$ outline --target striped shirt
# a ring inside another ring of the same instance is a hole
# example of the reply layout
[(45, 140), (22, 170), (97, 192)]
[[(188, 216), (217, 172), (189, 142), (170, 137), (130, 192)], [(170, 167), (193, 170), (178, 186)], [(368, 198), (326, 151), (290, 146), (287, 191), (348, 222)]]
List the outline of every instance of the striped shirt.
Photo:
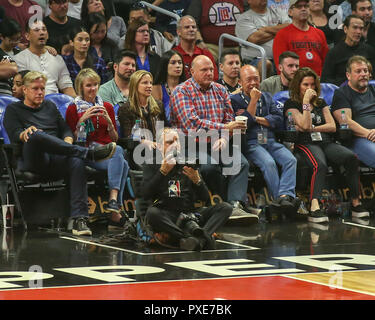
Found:
[(203, 91), (197, 82), (192, 77), (183, 83), (177, 86), (173, 92), (170, 99), (170, 121), (172, 126), (182, 130), (187, 135), (189, 130), (193, 130), (204, 129), (208, 130), (213, 129), (220, 130), (224, 128), (224, 124), (228, 123), (234, 120), (234, 112), (231, 105), (230, 97), (225, 87), (217, 83), (212, 82), (207, 90)]

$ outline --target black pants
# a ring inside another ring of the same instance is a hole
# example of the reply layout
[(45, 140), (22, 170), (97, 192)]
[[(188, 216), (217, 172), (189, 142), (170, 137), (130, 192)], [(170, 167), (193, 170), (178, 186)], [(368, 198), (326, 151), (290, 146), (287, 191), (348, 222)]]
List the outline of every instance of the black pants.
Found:
[(88, 216), (88, 207), (87, 200), (88, 198), (85, 167), (85, 159), (87, 152), (87, 148), (69, 144), (58, 138), (47, 134), (41, 131), (37, 131), (32, 134), (27, 142), (23, 146), (23, 170), (34, 172), (48, 178), (54, 179), (67, 178), (69, 182), (71, 217), (77, 217)]
[[(147, 208), (146, 217), (147, 222), (152, 228), (154, 232), (166, 232), (174, 238), (178, 240), (187, 236), (176, 224), (176, 222), (180, 214), (178, 210), (174, 211), (163, 209), (153, 206)], [(197, 210), (201, 216), (199, 222), (200, 227), (204, 229), (207, 234), (211, 235), (218, 229), (226, 223), (233, 210), (232, 206), (225, 202), (223, 202), (213, 206), (202, 208), (204, 209)]]
[(296, 147), (303, 155), (306, 159), (309, 166), (313, 171), (310, 188), (310, 199), (320, 199), (325, 182), (328, 165), (327, 163), (327, 159), (334, 164), (341, 165), (345, 168), (345, 179), (350, 191), (351, 198), (358, 198), (360, 193), (359, 190), (359, 161), (355, 154), (349, 149), (337, 143), (322, 143), (320, 144), (307, 144), (305, 145), (297, 144)]

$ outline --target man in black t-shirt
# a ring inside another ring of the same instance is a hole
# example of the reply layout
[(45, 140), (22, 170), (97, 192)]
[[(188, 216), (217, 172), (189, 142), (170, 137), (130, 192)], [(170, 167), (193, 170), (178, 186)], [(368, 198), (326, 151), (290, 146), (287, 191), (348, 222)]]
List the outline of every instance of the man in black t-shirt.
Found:
[(225, 49), (221, 55), (219, 67), (221, 72), (223, 73), (223, 77), (218, 80), (217, 82), (225, 86), (230, 94), (236, 94), (241, 92), (241, 86), (239, 82), (239, 77), (241, 65), (242, 64), (241, 57), (238, 51), (230, 48), (231, 49)]
[(90, 149), (73, 144), (73, 134), (54, 103), (48, 100), (44, 101), (45, 86), (47, 80), (45, 75), (39, 72), (33, 71), (26, 74), (23, 79), (24, 101), (11, 103), (7, 106), (4, 116), (4, 126), (11, 142), (22, 144), (22, 170), (30, 171), (52, 179), (69, 178), (70, 191), (70, 214), (73, 221), (73, 227), (72, 231), (74, 235), (92, 235), (91, 231), (87, 226), (86, 221), (88, 217), (87, 192), (85, 165), (86, 160), (100, 161), (112, 157), (117, 144), (112, 143), (89, 150)]
[(47, 28), (49, 38), (46, 44), (56, 49), (60, 53), (63, 46), (69, 42), (69, 33), (74, 29), (80, 27), (80, 20), (74, 18), (67, 15), (68, 9), (69, 0), (49, 0), (49, 7), (51, 11), (50, 15), (44, 18), (44, 23)]
[[(152, 200), (153, 204), (148, 208), (145, 219), (154, 232), (154, 237), (160, 244), (164, 245), (172, 243), (184, 250), (192, 250), (211, 249), (215, 246), (212, 235), (218, 228), (226, 223), (233, 210), (232, 206), (225, 202), (208, 207), (195, 208), (195, 202), (200, 200), (206, 203), (209, 199), (209, 192), (197, 168), (179, 163), (178, 151), (181, 147), (176, 129), (165, 128), (160, 135), (157, 152), (152, 163), (144, 166), (143, 175), (143, 198)], [(161, 234), (168, 234), (169, 242), (163, 241)]]
[(369, 70), (370, 63), (367, 59), (361, 56), (354, 56), (348, 60), (346, 75), (348, 79), (348, 84), (336, 90), (333, 99), (331, 107), (335, 118), (341, 124), (343, 123), (342, 114), (344, 110), (346, 117), (346, 121), (349, 127), (353, 131), (354, 137), (349, 146), (357, 155), (359, 159), (369, 167), (375, 168), (375, 86), (369, 84), (370, 73)]

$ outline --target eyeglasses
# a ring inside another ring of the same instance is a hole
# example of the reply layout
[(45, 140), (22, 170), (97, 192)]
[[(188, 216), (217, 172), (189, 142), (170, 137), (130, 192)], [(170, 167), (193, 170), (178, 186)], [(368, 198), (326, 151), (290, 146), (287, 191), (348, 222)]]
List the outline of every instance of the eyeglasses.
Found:
[(144, 33), (150, 33), (150, 31), (145, 29), (146, 30), (138, 30), (135, 32)]

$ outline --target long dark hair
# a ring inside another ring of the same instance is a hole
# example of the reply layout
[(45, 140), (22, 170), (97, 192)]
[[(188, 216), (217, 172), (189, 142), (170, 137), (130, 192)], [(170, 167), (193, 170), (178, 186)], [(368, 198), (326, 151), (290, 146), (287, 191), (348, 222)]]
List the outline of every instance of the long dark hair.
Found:
[[(135, 45), (135, 39), (137, 30), (141, 27), (148, 24), (145, 20), (140, 18), (135, 20), (131, 23), (129, 24), (126, 35), (124, 47), (125, 49), (130, 50), (136, 53), (137, 53), (137, 51)], [(148, 52), (150, 43), (146, 45), (146, 52)]]
[[(93, 26), (97, 25), (97, 27), (101, 24), (105, 24), (108, 33), (107, 23), (104, 17), (104, 16), (99, 13), (90, 13), (85, 21), (83, 21), (83, 24), (84, 28), (88, 31), (89, 35)], [(101, 43), (102, 45), (106, 44), (112, 47), (117, 47), (117, 44), (112, 40), (107, 37), (107, 32)]]
[[(302, 99), (300, 95), (300, 85), (304, 78), (307, 77), (312, 77), (314, 78), (315, 86), (315, 90), (318, 98), (320, 95), (321, 90), (320, 81), (318, 75), (310, 68), (306, 67), (302, 67), (297, 71), (289, 85), (289, 89), (290, 97), (292, 100), (297, 102), (302, 103)], [(313, 100), (313, 104), (315, 107), (320, 99), (320, 98)]]
[[(155, 84), (163, 84), (167, 81), (168, 73), (168, 68), (169, 62), (174, 55), (178, 55), (181, 59), (183, 64), (183, 59), (182, 55), (178, 52), (173, 50), (168, 50), (170, 51), (167, 51), (161, 56), (160, 63), (159, 71), (155, 79), (154, 85)], [(182, 68), (182, 73), (180, 77), (179, 78), (179, 83), (181, 83), (185, 81), (186, 80), (183, 65)]]
[[(82, 26), (78, 27), (76, 27), (69, 32), (69, 40), (71, 40), (73, 42), (78, 33), (85, 32), (90, 36), (90, 33)], [(89, 50), (88, 50), (86, 58), (83, 64), (82, 69), (85, 68), (90, 68), (95, 69), (94, 66), (94, 61), (93, 57), (89, 54)], [(74, 53), (74, 48), (73, 50), (73, 55)]]
[[(84, 24), (85, 22), (85, 20), (87, 20), (89, 15), (88, 8), (88, 4), (90, 0), (83, 0), (81, 8), (81, 19)], [(104, 17), (107, 22), (110, 19), (111, 15), (107, 7), (103, 1), (101, 1), (103, 5), (104, 9)], [(105, 0), (107, 1), (109, 0)]]

